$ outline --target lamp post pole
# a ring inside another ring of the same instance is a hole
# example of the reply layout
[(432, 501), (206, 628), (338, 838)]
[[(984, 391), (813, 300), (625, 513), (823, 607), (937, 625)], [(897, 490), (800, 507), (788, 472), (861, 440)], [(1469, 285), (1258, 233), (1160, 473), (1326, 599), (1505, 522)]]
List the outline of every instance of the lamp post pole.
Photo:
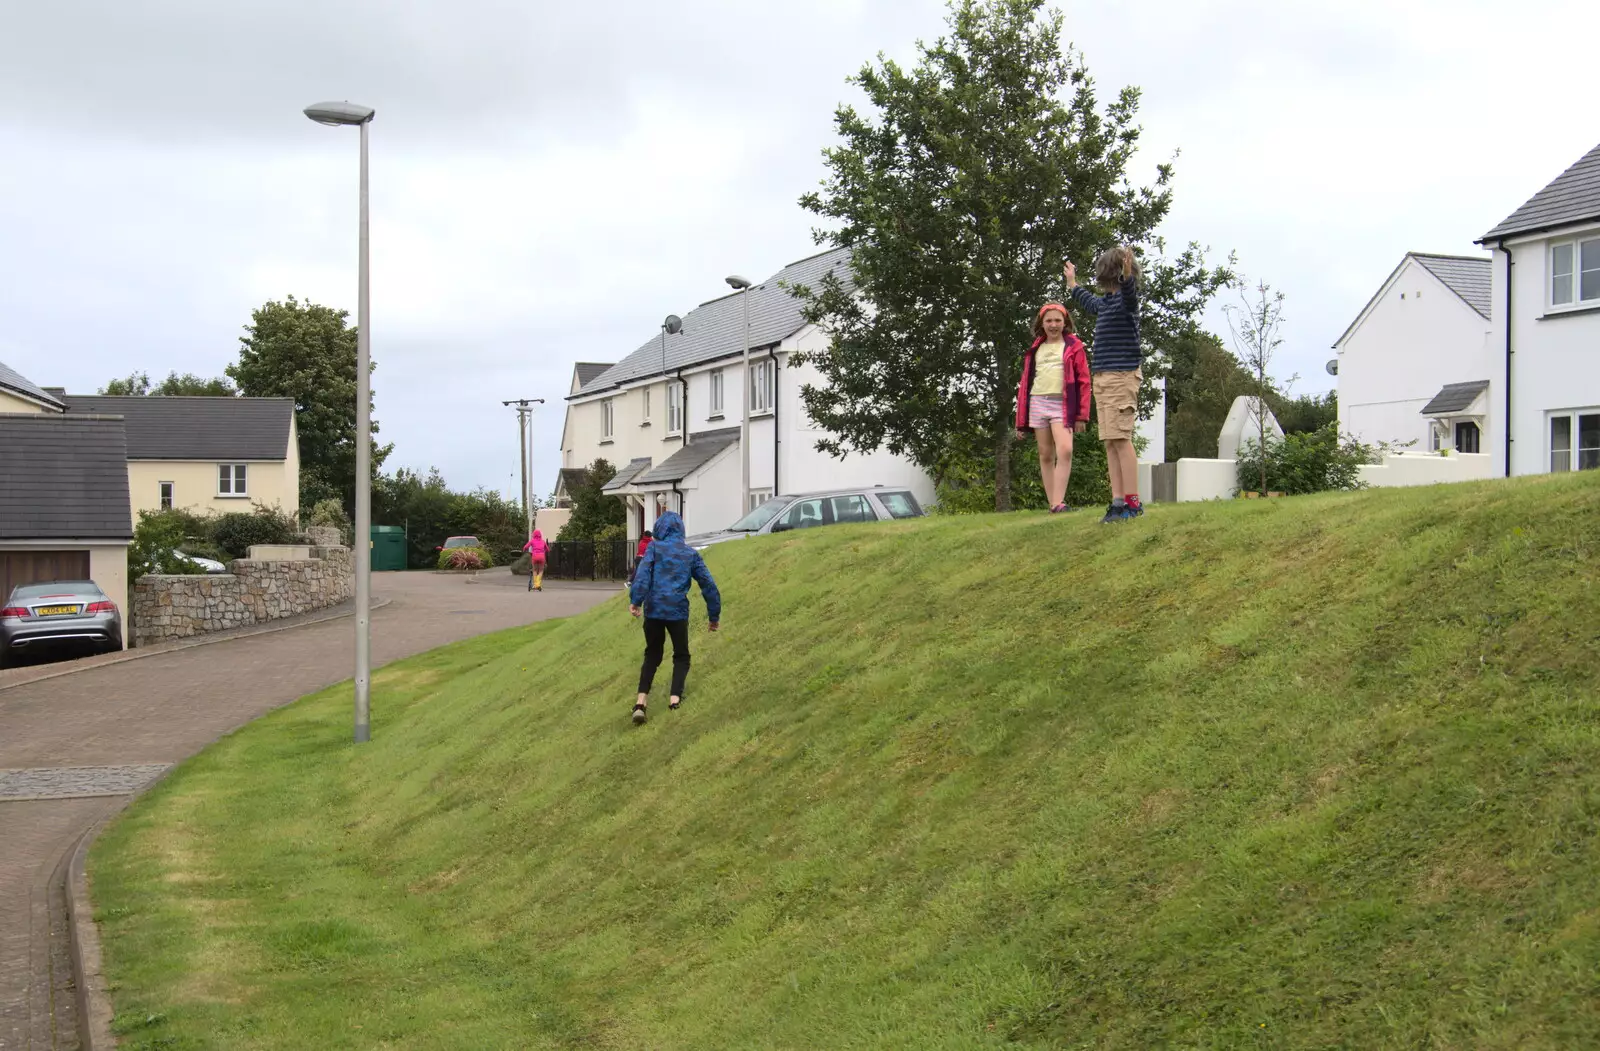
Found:
[(359, 215), (355, 454), (355, 513), (354, 532), (355, 618), (354, 741), (361, 744), (370, 740), (371, 471), (370, 302), (368, 156), (368, 127), (375, 115), (374, 109), (342, 101), (311, 106), (304, 111), (307, 117), (320, 124), (335, 126), (359, 126)]

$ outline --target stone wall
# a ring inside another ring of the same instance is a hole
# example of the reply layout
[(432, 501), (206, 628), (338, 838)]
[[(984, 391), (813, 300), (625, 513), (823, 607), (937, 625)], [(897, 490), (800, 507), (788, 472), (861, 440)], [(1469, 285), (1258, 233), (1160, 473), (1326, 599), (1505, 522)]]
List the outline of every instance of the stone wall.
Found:
[(229, 563), (229, 574), (193, 575), (147, 575), (136, 582), (130, 600), (134, 645), (141, 646), (223, 630), (246, 627), (321, 609), (351, 598), (354, 592), (353, 559), (349, 549), (341, 546), (312, 547), (310, 559), (287, 561), (237, 560)]
[(310, 526), (303, 531), (307, 542), (313, 546), (328, 547), (340, 546), (343, 542), (340, 531), (337, 527), (327, 526)]

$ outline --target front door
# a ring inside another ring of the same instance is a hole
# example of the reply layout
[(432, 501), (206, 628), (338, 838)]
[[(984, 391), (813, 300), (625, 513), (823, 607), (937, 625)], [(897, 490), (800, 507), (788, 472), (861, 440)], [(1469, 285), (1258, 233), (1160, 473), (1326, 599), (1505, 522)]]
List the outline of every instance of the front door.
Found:
[(0, 551), (0, 601), (9, 596), (13, 588), (29, 584), (49, 582), (59, 580), (90, 580), (90, 554), (86, 551)]

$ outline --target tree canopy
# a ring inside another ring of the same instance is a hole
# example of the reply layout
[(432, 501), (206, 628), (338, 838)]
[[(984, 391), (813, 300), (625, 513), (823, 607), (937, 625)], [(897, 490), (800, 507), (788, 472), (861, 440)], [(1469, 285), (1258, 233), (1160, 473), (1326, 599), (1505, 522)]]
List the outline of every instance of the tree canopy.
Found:
[(138, 396), (217, 396), (234, 397), (240, 394), (227, 378), (219, 377), (207, 379), (191, 373), (179, 374), (172, 370), (162, 382), (153, 385), (148, 372), (138, 371), (120, 379), (114, 379), (98, 392), (103, 395)]
[[(300, 505), (307, 508), (328, 497), (340, 498), (347, 509), (354, 510), (357, 332), (347, 324), (348, 312), (288, 297), (282, 301), (270, 301), (255, 311), (240, 344), (238, 361), (225, 370), (243, 395), (251, 397), (285, 397), (293, 399), (301, 458)], [(393, 447), (373, 445), (372, 470), (375, 478)], [(373, 420), (370, 433), (378, 433), (377, 421)]]

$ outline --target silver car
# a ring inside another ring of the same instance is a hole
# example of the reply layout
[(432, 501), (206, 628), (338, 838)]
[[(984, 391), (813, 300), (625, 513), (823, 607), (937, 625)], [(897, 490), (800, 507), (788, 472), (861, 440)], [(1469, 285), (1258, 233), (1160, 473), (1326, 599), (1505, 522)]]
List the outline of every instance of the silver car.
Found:
[(921, 517), (925, 512), (913, 494), (906, 489), (877, 486), (841, 489), (772, 497), (725, 530), (691, 536), (686, 541), (696, 550), (734, 539), (826, 525)]
[(0, 668), (15, 662), (23, 655), (43, 652), (70, 651), (80, 656), (84, 651), (111, 652), (123, 649), (121, 616), (116, 606), (93, 581), (67, 581), (24, 585), (13, 589), (0, 611)]

